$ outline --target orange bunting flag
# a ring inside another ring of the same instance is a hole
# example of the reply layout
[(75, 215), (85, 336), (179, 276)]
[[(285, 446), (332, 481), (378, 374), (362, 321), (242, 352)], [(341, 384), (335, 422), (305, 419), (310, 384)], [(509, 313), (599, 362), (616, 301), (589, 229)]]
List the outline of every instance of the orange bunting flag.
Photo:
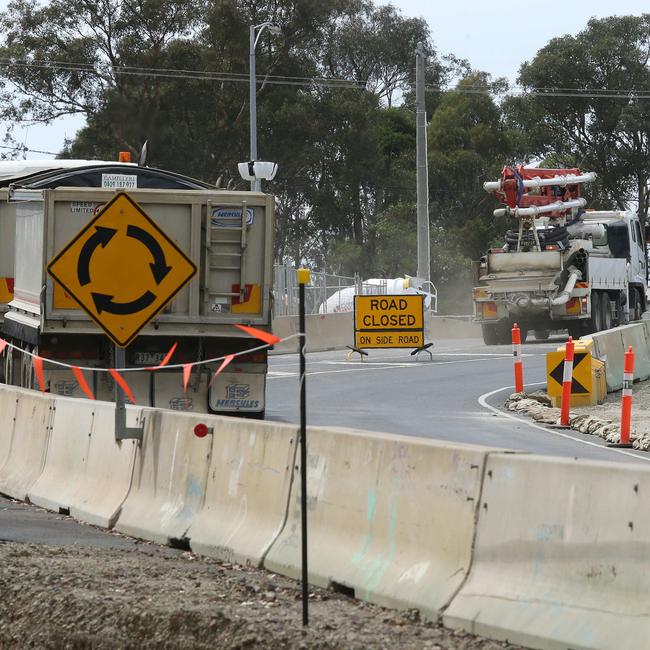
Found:
[(0, 339), (0, 355), (2, 354), (8, 345), (7, 341), (3, 340), (5, 339)]
[(132, 404), (136, 404), (136, 401), (132, 392), (128, 385), (121, 375), (114, 369), (109, 369), (108, 372), (112, 376), (114, 380), (121, 388), (128, 398)]
[(281, 341), (281, 339), (273, 334), (263, 331), (259, 329), (243, 325), (238, 324), (234, 325), (241, 330), (245, 332), (251, 336), (271, 345), (272, 345)]
[(207, 388), (211, 388), (216, 378), (230, 363), (234, 359), (235, 355), (231, 354), (224, 358), (221, 364), (214, 374)]
[(43, 370), (43, 359), (39, 356), (35, 355), (33, 359), (33, 364), (35, 372), (41, 392), (45, 394), (45, 382)]
[(183, 381), (184, 393), (186, 394), (192, 370), (192, 364), (183, 364)]
[(145, 368), (148, 370), (156, 370), (162, 368), (168, 364), (177, 347), (178, 343), (175, 342), (165, 356), (159, 365), (151, 367)]
[(96, 399), (93, 393), (87, 383), (83, 374), (82, 370), (78, 367), (72, 365), (72, 370), (75, 377), (79, 385), (83, 392), (87, 395), (89, 399), (94, 400)]

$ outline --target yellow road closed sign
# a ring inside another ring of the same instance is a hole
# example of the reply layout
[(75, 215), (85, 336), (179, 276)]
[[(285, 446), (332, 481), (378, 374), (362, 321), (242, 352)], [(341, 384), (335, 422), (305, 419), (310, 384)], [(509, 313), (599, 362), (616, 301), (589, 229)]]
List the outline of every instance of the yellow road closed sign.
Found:
[(424, 346), (424, 296), (420, 294), (411, 295), (355, 295), (354, 303), (355, 347), (359, 349), (378, 348), (418, 348)]
[(138, 333), (196, 273), (196, 266), (127, 193), (121, 192), (114, 197), (48, 265), (48, 272), (79, 304), (119, 347), (126, 347)]

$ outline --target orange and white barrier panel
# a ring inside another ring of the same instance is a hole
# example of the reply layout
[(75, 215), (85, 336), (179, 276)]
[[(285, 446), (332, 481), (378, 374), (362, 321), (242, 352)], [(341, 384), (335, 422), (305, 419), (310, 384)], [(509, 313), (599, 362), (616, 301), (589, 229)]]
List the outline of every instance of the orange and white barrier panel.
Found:
[(563, 373), (563, 379), (562, 392), (560, 426), (569, 426), (569, 418), (573, 371), (574, 351), (574, 342), (570, 336), (565, 348), (565, 357)]
[(516, 393), (522, 393), (524, 390), (523, 375), (523, 368), (521, 344), (521, 333), (517, 323), (515, 323), (512, 329), (512, 340), (514, 364), (515, 390)]

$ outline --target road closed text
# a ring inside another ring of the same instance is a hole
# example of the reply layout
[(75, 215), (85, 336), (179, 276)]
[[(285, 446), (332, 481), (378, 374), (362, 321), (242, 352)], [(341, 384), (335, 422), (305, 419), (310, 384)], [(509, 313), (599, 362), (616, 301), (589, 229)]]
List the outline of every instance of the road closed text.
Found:
[(418, 295), (396, 296), (355, 296), (355, 348), (398, 348), (402, 347), (415, 348), (424, 346), (423, 315), (423, 295)]

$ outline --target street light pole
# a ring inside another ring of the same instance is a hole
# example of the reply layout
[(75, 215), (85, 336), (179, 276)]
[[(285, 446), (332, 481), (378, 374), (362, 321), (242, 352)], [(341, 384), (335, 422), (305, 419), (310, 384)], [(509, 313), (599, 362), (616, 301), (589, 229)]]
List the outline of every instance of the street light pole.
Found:
[(428, 178), (427, 155), (426, 112), (425, 99), (425, 70), (426, 56), (423, 45), (421, 42), (416, 49), (416, 147), (417, 169), (417, 277), (425, 281), (430, 281), (430, 251)]
[[(257, 126), (256, 103), (256, 67), (255, 63), (256, 30), (256, 26), (250, 25), (250, 32), (249, 69), (249, 91), (250, 113), (250, 161), (256, 161), (257, 157)], [(261, 188), (261, 183), (257, 178), (250, 181), (251, 191), (259, 191)]]
[[(270, 32), (276, 35), (280, 33), (280, 28), (274, 22), (269, 21), (256, 25), (251, 25), (249, 36), (249, 93), (250, 115), (250, 161), (255, 162), (257, 159), (257, 121), (256, 98), (256, 68), (255, 51), (257, 43), (264, 29), (268, 27)], [(255, 178), (250, 181), (251, 191), (261, 191), (261, 179)]]

